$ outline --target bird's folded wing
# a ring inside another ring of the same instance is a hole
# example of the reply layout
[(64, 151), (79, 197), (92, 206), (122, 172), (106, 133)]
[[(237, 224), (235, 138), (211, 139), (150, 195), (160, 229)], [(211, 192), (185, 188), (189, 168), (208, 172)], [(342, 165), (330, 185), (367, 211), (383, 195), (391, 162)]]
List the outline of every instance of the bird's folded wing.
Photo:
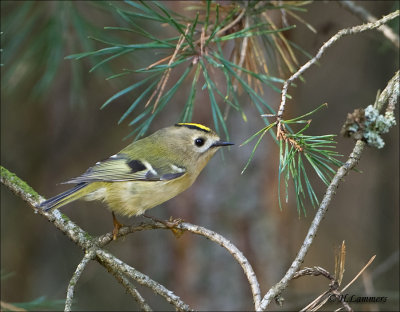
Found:
[(109, 159), (96, 163), (96, 165), (90, 168), (82, 175), (64, 183), (100, 182), (109, 182), (132, 181), (157, 181), (177, 179), (186, 173), (186, 169), (174, 164), (170, 164), (161, 166), (156, 164), (158, 162), (151, 163), (142, 159), (130, 159), (126, 154), (117, 154), (110, 157)]

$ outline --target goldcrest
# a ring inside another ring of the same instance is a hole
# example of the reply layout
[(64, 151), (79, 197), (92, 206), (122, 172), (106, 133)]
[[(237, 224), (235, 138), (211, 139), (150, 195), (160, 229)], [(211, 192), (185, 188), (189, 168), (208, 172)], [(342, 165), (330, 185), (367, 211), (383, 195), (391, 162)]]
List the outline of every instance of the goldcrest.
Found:
[(191, 186), (207, 163), (220, 147), (224, 146), (233, 145), (233, 143), (221, 141), (218, 135), (209, 128), (203, 125), (194, 123), (179, 123), (173, 126), (161, 129), (149, 136), (132, 143), (118, 153), (103, 161), (98, 162), (83, 174), (66, 182), (70, 184), (76, 184), (73, 188), (41, 203), (39, 207), (46, 211), (58, 208), (76, 200), (81, 199), (89, 201), (98, 200), (104, 201), (113, 213), (128, 216), (141, 215), (147, 210), (156, 206), (174, 197)]

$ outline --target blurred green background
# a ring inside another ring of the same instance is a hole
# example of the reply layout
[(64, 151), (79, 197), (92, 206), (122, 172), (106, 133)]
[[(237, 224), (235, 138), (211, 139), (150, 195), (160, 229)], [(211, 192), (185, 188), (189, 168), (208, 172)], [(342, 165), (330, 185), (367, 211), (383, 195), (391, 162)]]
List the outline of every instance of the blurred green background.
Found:
[[(48, 198), (66, 190), (60, 183), (80, 174), (97, 161), (109, 157), (129, 143), (131, 139), (123, 140), (132, 130), (127, 121), (117, 126), (118, 121), (134, 99), (132, 95), (120, 98), (102, 110), (98, 108), (125, 85), (115, 80), (103, 80), (113, 69), (143, 67), (157, 60), (157, 56), (144, 53), (133, 59), (128, 55), (115, 60), (109, 67), (90, 73), (91, 60), (64, 60), (65, 56), (98, 48), (97, 43), (86, 38), (104, 33), (103, 27), (119, 25), (117, 17), (106, 3), (37, 1), (1, 1), (2, 54), (1, 81), (1, 164), (27, 182), (40, 194)], [(242, 142), (265, 125), (253, 106), (245, 105), (248, 99), (244, 94), (241, 98), (248, 121), (244, 121), (238, 113), (231, 113), (227, 122), (230, 138), (237, 145), (212, 160), (192, 187), (177, 197), (151, 210), (150, 215), (159, 218), (179, 217), (189, 222), (204, 226), (225, 236), (240, 248), (256, 270), (263, 294), (283, 276), (300, 247), (314, 214), (311, 204), (306, 217), (298, 215), (292, 193), (289, 198), (289, 203), (279, 210), (277, 199), (278, 148), (269, 136), (265, 136), (245, 174), (240, 174), (252, 150), (252, 144), (239, 147)], [(382, 150), (366, 148), (358, 167), (361, 173), (351, 172), (341, 184), (303, 266), (320, 266), (334, 273), (334, 248), (346, 240), (347, 255), (344, 284), (350, 281), (373, 255), (377, 255), (375, 261), (353, 285), (347, 293), (362, 296), (388, 296), (388, 302), (378, 305), (353, 305), (356, 310), (399, 310), (399, 137), (397, 127), (384, 136), (386, 144)], [(250, 289), (240, 267), (224, 249), (204, 239), (187, 233), (178, 239), (169, 231), (154, 230), (130, 235), (109, 245), (109, 250), (126, 262), (172, 290), (191, 306), (200, 310), (247, 310), (253, 308)], [(306, 113), (325, 102), (330, 106), (312, 116), (312, 125), (308, 131), (313, 134), (339, 134), (347, 114), (357, 108), (373, 104), (378, 89), (383, 89), (398, 67), (399, 52), (378, 32), (370, 31), (341, 39), (323, 56), (319, 64), (304, 73), (305, 83), (300, 82), (288, 92), (295, 98), (288, 102), (288, 114), (293, 117)], [(47, 300), (64, 299), (69, 280), (83, 255), (81, 250), (43, 218), (35, 214), (22, 202), (1, 185), (1, 300), (8, 302), (28, 302), (45, 295)], [(77, 310), (132, 310), (138, 307), (118, 283), (97, 263), (91, 262), (78, 283), (73, 308)], [(307, 5), (307, 12), (298, 14), (317, 29), (317, 34), (312, 33), (302, 24), (287, 33), (288, 38), (313, 55), (321, 45), (340, 29), (362, 23), (359, 19), (332, 1), (318, 2)], [(62, 212), (92, 235), (100, 235), (112, 229), (111, 213), (100, 203), (77, 202), (62, 208)], [(328, 281), (320, 277), (304, 277), (291, 282), (283, 295), (285, 302), (282, 308), (273, 304), (271, 309), (294, 310), (303, 307), (328, 288)], [(189, 84), (154, 121), (148, 133), (177, 122), (188, 93)], [(207, 90), (198, 90), (193, 120), (213, 127)], [(378, 18), (395, 10), (396, 1), (356, 1)], [(171, 309), (170, 305), (146, 289), (138, 286), (154, 309)], [(352, 140), (338, 137), (338, 150), (346, 159), (355, 144)], [(280, 100), (279, 94), (268, 90), (263, 96), (276, 110)], [(310, 174), (318, 196), (322, 197), (325, 187), (315, 174)], [(164, 5), (182, 12), (183, 2), (169, 1)], [(124, 34), (132, 43), (137, 40), (134, 33)], [(124, 224), (134, 221), (121, 218)], [(152, 28), (152, 22), (147, 22), (145, 27)], [(128, 79), (141, 79), (139, 75)], [(393, 26), (398, 30), (398, 20)]]

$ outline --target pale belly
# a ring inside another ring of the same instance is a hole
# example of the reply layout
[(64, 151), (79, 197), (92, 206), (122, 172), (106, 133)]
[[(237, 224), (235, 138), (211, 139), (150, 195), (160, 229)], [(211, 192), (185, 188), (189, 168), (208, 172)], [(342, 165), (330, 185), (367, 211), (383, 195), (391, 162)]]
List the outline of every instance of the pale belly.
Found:
[[(147, 210), (156, 206), (174, 197), (189, 187), (194, 182), (190, 181), (187, 183), (179, 183), (178, 179), (167, 181), (159, 181), (139, 182), (135, 181), (119, 182), (100, 182), (98, 189), (88, 194), (83, 198), (86, 200), (101, 200), (107, 203), (108, 207), (114, 212), (121, 215), (130, 216), (143, 214)], [(181, 187), (182, 184), (187, 186), (184, 188)]]

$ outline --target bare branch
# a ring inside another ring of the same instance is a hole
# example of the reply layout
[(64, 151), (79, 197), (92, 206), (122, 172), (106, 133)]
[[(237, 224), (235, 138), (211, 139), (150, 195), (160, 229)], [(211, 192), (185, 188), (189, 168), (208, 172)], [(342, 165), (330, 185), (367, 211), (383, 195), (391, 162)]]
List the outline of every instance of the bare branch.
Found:
[[(355, 4), (354, 1), (344, 0), (340, 0), (339, 3), (340, 5), (358, 17), (364, 22), (376, 22), (377, 18), (374, 16), (363, 7)], [(390, 27), (386, 25), (381, 25), (377, 30), (381, 32), (386, 38), (392, 42), (395, 47), (400, 48), (399, 37)]]
[[(340, 301), (346, 311), (352, 312), (353, 310), (349, 305), (344, 299), (341, 299), (342, 293), (336, 290), (331, 292), (340, 300)], [(319, 307), (318, 306), (315, 310), (316, 312), (318, 308), (319, 310)], [(338, 311), (342, 309), (340, 309), (335, 310)]]
[[(265, 310), (272, 300), (275, 297), (281, 293), (286, 287), (288, 283), (293, 277), (303, 262), (307, 252), (313, 242), (320, 224), (327, 211), (328, 207), (336, 192), (337, 187), (344, 176), (352, 169), (356, 166), (366, 145), (365, 141), (358, 140), (349, 158), (339, 169), (329, 185), (318, 210), (311, 224), (305, 239), (295, 259), (283, 278), (269, 290), (262, 300), (261, 305), (261, 310)], [(378, 111), (382, 109), (385, 102), (388, 101), (388, 108), (395, 105), (399, 99), (399, 93), (400, 91), (398, 87), (399, 79), (399, 71), (397, 71), (379, 97), (376, 102)]]
[(332, 296), (332, 295), (336, 297), (338, 302), (342, 302), (341, 303), (346, 311), (353, 311), (352, 309), (344, 299), (343, 293), (366, 269), (373, 261), (375, 258), (375, 254), (355, 277), (352, 280), (352, 281), (341, 290), (338, 289), (340, 284), (328, 271), (319, 267), (310, 268), (306, 268), (298, 272), (294, 275), (293, 279), (302, 276), (308, 275), (312, 275), (316, 276), (321, 274), (331, 280), (330, 289), (324, 292), (315, 299), (309, 304), (301, 310), (301, 312), (308, 311), (316, 311), (326, 304), (326, 303)]
[[(308, 69), (318, 61), (329, 47), (330, 47), (340, 39), (345, 36), (363, 32), (369, 30), (375, 29), (381, 26), (391, 20), (399, 16), (400, 12), (398, 9), (397, 11), (393, 12), (374, 22), (343, 29), (338, 32), (333, 36), (324, 44), (321, 47), (316, 55), (310, 60), (306, 63), (295, 73), (288, 79), (285, 82), (282, 89), (281, 103), (278, 111), (277, 118), (278, 122), (281, 120), (285, 109), (286, 100), (288, 87), (293, 81), (297, 79)], [(280, 124), (278, 124), (278, 132), (280, 128)]]
[(124, 286), (126, 290), (135, 300), (139, 305), (142, 311), (152, 311), (151, 307), (147, 304), (145, 300), (135, 287), (132, 284), (127, 277), (125, 277), (122, 273), (113, 270), (109, 272), (117, 279), (117, 281), (120, 283)]
[(387, 101), (388, 103), (386, 111), (389, 112), (393, 112), (395, 108), (395, 106), (398, 102), (399, 98), (400, 88), (399, 70), (398, 70), (389, 82), (387, 86), (382, 92), (376, 102), (374, 106), (379, 111), (381, 111), (386, 103)]
[(313, 241), (319, 226), (327, 210), (330, 203), (341, 180), (358, 162), (366, 144), (362, 140), (358, 140), (349, 158), (344, 165), (340, 167), (329, 185), (324, 197), (311, 225), (304, 241), (295, 259), (286, 273), (279, 283), (272, 287), (264, 297), (261, 303), (261, 310), (265, 310), (275, 296), (279, 295), (286, 287), (289, 282), (297, 271), (304, 260), (306, 254)]
[[(120, 274), (128, 272), (128, 275), (143, 285), (156, 290), (160, 294), (169, 302), (173, 304), (178, 310), (190, 310), (190, 307), (171, 291), (167, 289), (163, 286), (157, 283), (144, 274), (137, 271), (109, 253), (101, 249), (98, 245), (98, 240), (94, 239), (86, 232), (57, 210), (50, 212), (45, 212), (41, 209), (37, 209), (37, 205), (44, 200), (32, 188), (23, 181), (0, 165), (1, 171), (1, 182), (20, 198), (27, 202), (34, 212), (39, 214), (46, 218), (75, 243), (84, 250), (91, 250), (96, 253), (96, 259), (103, 265), (112, 272), (114, 268), (129, 268), (129, 271), (120, 271)], [(77, 271), (81, 270), (78, 264)], [(75, 278), (79, 278), (80, 272)]]
[(182, 223), (177, 225), (177, 229), (186, 230), (191, 232), (205, 237), (225, 248), (236, 260), (242, 268), (249, 282), (253, 297), (253, 301), (255, 306), (255, 310), (260, 310), (261, 294), (260, 287), (255, 273), (252, 267), (241, 251), (233, 244), (227, 239), (221, 235), (206, 228), (188, 223)]
[(149, 278), (148, 276), (140, 272), (135, 269), (114, 256), (108, 252), (102, 249), (96, 249), (96, 255), (100, 263), (105, 267), (111, 272), (118, 272), (121, 274), (126, 274), (132, 278), (140, 284), (150, 288), (156, 293), (164, 297), (166, 301), (175, 306), (176, 309), (180, 311), (191, 311), (193, 310), (176, 295), (171, 291), (166, 288), (162, 285)]
[(309, 267), (303, 268), (303, 269), (295, 273), (292, 279), (296, 279), (303, 276), (307, 276), (311, 275), (313, 276), (317, 276), (321, 275), (332, 281), (336, 280), (335, 279), (334, 276), (329, 273), (328, 271), (323, 268), (318, 266), (315, 266), (311, 268)]
[(78, 265), (69, 283), (67, 291), (67, 297), (66, 299), (64, 311), (67, 312), (71, 311), (71, 309), (75, 288), (75, 286), (87, 264), (93, 259), (95, 254), (93, 250), (86, 252), (80, 263)]
[[(198, 235), (203, 236), (225, 248), (236, 260), (242, 268), (249, 282), (252, 293), (254, 305), (256, 310), (259, 310), (261, 295), (260, 287), (255, 272), (247, 259), (239, 249), (231, 242), (220, 234), (200, 226), (191, 224), (186, 222), (182, 222), (173, 226), (173, 228), (180, 230), (188, 231)], [(143, 230), (158, 229), (171, 229), (171, 228), (162, 223), (150, 220), (147, 222), (143, 222), (138, 225), (120, 228), (118, 235), (118, 237), (127, 235), (127, 234)], [(111, 242), (112, 242), (112, 233), (108, 233), (98, 238), (97, 243), (99, 246), (103, 246)]]

